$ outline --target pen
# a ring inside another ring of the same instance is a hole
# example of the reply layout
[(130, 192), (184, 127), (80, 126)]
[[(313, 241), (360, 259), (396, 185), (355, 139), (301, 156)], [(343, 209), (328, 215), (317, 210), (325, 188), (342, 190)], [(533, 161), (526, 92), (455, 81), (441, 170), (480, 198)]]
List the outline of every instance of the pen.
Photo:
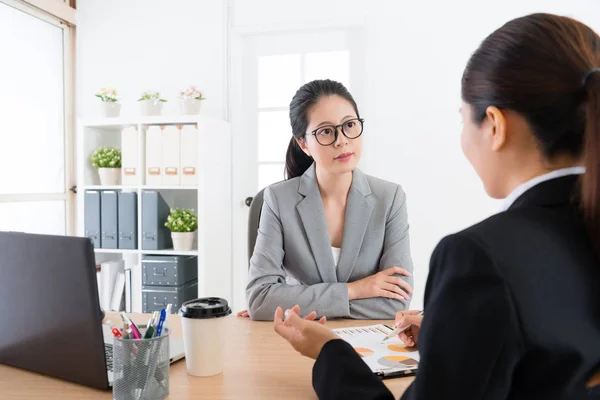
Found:
[[(382, 341), (382, 343), (398, 335), (402, 332), (409, 328), (412, 325), (408, 325), (408, 326), (400, 328), (397, 328), (395, 329), (386, 336)], [(423, 311), (421, 311), (417, 313), (416, 316), (423, 316)]]
[(159, 337), (161, 334), (163, 329), (163, 325), (166, 318), (166, 310), (164, 309), (162, 309), (160, 313), (160, 317), (156, 330), (156, 337)]
[(130, 329), (131, 329), (131, 334), (133, 339), (141, 339), (142, 337), (140, 332), (136, 325), (129, 318), (124, 312), (120, 312), (120, 314), (123, 320), (124, 324), (126, 323), (128, 324)]
[(112, 333), (115, 338), (121, 338), (122, 336), (122, 334), (120, 330), (114, 326), (114, 324), (109, 319), (106, 324), (109, 329), (110, 329)]
[(170, 304), (167, 304), (166, 309), (165, 308), (166, 314), (165, 321), (163, 327), (163, 329), (168, 326), (168, 322), (171, 312), (172, 308), (172, 304), (168, 303)]

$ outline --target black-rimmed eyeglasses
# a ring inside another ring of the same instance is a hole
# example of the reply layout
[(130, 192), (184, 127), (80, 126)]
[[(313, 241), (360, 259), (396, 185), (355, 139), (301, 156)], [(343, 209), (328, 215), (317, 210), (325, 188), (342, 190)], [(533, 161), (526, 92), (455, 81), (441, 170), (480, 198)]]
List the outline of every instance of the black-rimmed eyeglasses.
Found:
[(364, 119), (360, 118), (353, 118), (355, 119), (348, 120), (341, 124), (337, 125), (325, 125), (311, 132), (311, 133), (316, 139), (319, 144), (323, 146), (329, 146), (336, 142), (338, 138), (338, 129), (341, 129), (343, 135), (349, 139), (356, 139), (362, 134), (363, 130)]

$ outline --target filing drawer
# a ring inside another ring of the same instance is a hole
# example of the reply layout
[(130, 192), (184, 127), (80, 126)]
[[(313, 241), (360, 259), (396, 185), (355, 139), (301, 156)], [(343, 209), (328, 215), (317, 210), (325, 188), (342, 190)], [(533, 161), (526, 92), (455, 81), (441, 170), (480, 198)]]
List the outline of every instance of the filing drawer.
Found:
[(151, 286), (142, 286), (142, 313), (150, 313), (154, 311), (159, 311), (167, 306), (169, 303), (173, 305), (172, 309), (172, 313), (177, 313), (181, 306), (185, 301), (192, 300), (198, 297), (198, 284), (197, 279), (179, 287)]
[(142, 285), (165, 286), (179, 286), (197, 278), (198, 269), (197, 264), (197, 257), (193, 256), (156, 256), (148, 255), (142, 257)]

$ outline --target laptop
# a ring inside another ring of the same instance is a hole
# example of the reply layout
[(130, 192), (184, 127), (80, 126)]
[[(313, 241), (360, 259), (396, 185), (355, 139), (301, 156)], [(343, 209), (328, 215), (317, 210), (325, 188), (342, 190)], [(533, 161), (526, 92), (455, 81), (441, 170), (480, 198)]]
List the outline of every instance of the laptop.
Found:
[[(100, 389), (109, 389), (112, 383), (112, 343), (114, 339), (108, 327), (103, 325), (96, 276), (94, 248), (89, 238), (32, 234), (0, 231), (0, 363), (6, 364)], [(183, 340), (170, 337), (170, 359), (172, 363), (185, 357)]]

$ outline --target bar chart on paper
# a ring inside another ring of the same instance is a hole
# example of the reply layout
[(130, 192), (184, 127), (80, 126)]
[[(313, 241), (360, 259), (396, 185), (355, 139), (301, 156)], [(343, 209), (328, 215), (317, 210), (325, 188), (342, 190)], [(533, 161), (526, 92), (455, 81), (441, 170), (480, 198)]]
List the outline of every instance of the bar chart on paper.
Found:
[(400, 375), (415, 372), (418, 367), (419, 359), (419, 352), (414, 348), (407, 347), (398, 338), (390, 339), (383, 343), (381, 342), (392, 330), (392, 328), (382, 324), (369, 326), (334, 329), (335, 332), (344, 340), (350, 344), (374, 373), (380, 374), (386, 376), (393, 373)]

